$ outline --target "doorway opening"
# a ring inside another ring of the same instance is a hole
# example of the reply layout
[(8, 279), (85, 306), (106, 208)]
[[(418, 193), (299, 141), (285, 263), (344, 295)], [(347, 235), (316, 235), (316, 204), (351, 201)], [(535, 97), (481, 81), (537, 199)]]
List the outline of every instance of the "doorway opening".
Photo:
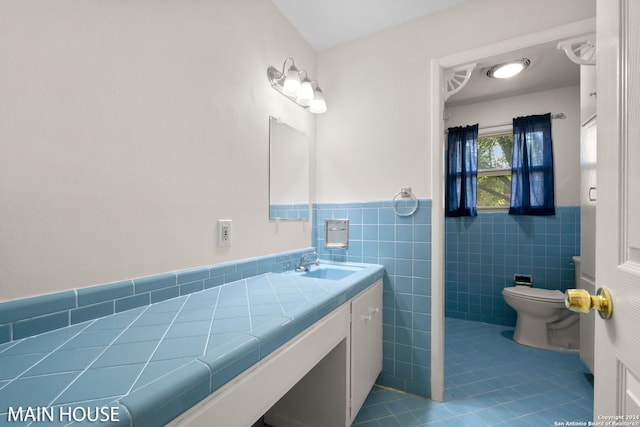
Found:
[[(515, 38), (494, 44), (433, 60), (431, 66), (431, 129), (433, 201), (432, 230), (432, 337), (431, 368), (431, 398), (439, 402), (445, 400), (444, 352), (445, 348), (445, 235), (446, 226), (444, 215), (444, 137), (446, 128), (444, 111), (445, 103), (445, 83), (447, 71), (463, 68), (469, 64), (481, 63), (487, 58), (495, 58), (501, 55), (510, 55), (521, 50), (589, 34), (595, 30), (595, 19), (588, 19)], [(499, 125), (502, 123), (491, 123), (491, 125)]]

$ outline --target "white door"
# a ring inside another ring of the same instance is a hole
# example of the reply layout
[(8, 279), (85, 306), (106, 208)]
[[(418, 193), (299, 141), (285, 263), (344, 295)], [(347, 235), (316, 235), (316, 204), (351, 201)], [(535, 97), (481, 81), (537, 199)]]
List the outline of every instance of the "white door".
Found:
[[(610, 288), (613, 301), (613, 315), (608, 321), (596, 316), (595, 335), (595, 392), (594, 421), (613, 421), (612, 425), (640, 425), (640, 325), (640, 0), (597, 0), (597, 59), (598, 167), (598, 207), (596, 227), (596, 286)], [(622, 417), (617, 419), (604, 417)]]

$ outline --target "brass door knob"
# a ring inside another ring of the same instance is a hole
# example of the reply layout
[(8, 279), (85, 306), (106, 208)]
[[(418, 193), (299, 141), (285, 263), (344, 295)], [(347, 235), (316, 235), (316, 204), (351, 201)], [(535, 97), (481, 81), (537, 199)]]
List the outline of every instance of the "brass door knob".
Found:
[(610, 291), (605, 288), (599, 288), (595, 296), (590, 295), (588, 291), (583, 289), (568, 289), (565, 293), (565, 306), (572, 311), (582, 313), (588, 313), (592, 309), (596, 310), (602, 319), (608, 319), (612, 316), (613, 306)]

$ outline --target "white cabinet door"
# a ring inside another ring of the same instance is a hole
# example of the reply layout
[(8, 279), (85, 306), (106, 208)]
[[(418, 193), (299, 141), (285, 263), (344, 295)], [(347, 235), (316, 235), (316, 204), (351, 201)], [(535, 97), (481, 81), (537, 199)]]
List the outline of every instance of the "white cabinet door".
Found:
[(382, 369), (382, 278), (376, 283), (354, 299), (351, 306), (351, 422), (354, 419)]

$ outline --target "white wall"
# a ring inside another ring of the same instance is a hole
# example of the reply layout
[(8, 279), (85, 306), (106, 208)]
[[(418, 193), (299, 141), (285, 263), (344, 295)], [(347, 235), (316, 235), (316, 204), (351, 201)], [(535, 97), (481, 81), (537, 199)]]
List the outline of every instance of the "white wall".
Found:
[[(268, 115), (277, 116), (309, 134), (315, 136), (315, 118), (272, 89), (265, 75), (269, 64), (280, 68), (287, 55), (295, 58), (297, 65), (315, 77), (316, 54), (268, 0), (142, 0), (132, 1), (120, 0), (0, 0), (0, 229), (0, 301), (300, 248), (310, 246), (311, 224), (268, 222)], [(216, 219), (233, 219), (233, 246), (216, 248)]]
[(566, 114), (566, 119), (556, 119), (552, 121), (552, 134), (554, 153), (554, 166), (556, 201), (556, 206), (579, 206), (580, 160), (580, 86), (572, 86), (563, 88), (485, 102), (447, 108), (445, 111), (446, 127), (463, 126), (478, 123), (480, 128), (511, 123), (513, 118), (518, 117), (551, 112), (553, 114), (562, 113)]
[[(429, 88), (431, 59), (595, 15), (595, 0), (480, 0), (325, 51), (317, 56), (268, 0), (114, 0), (0, 0), (0, 267), (0, 301), (306, 247), (310, 244), (311, 226), (306, 222), (268, 222), (268, 115), (273, 115), (314, 136), (315, 118), (272, 90), (265, 77), (268, 65), (279, 67), (288, 55), (320, 81), (330, 109), (317, 119), (316, 159), (312, 159), (311, 197), (319, 201), (377, 200), (390, 198), (402, 187), (411, 186), (418, 197), (430, 198)], [(233, 247), (216, 248), (216, 219), (233, 219)]]
[(431, 198), (430, 96), (429, 92), (431, 60), (557, 26), (595, 16), (595, 0), (540, 0), (485, 0), (472, 2), (318, 53), (318, 73), (328, 102), (328, 112), (318, 118), (317, 149), (317, 200), (325, 202), (340, 201), (389, 199), (403, 187), (410, 185), (418, 198)]

